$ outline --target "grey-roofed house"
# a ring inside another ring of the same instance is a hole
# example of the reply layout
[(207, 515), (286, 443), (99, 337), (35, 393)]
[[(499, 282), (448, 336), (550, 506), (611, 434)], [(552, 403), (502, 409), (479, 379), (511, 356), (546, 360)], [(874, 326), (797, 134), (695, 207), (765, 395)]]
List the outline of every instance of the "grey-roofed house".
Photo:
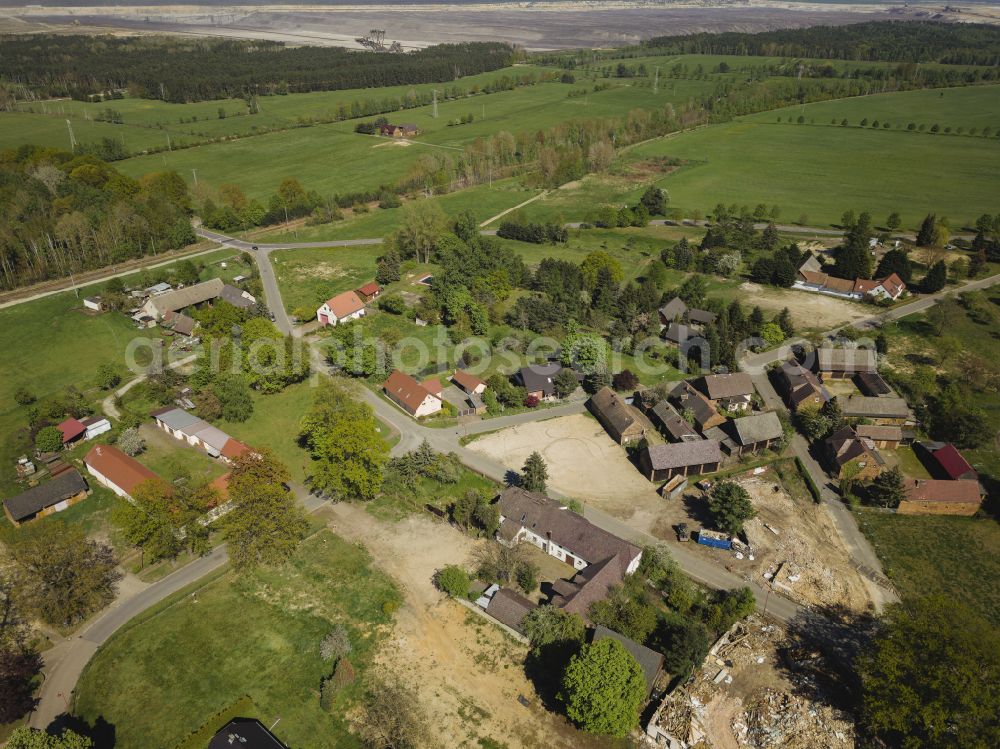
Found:
[(515, 375), (515, 380), (526, 389), (528, 396), (533, 395), (542, 400), (553, 399), (556, 395), (554, 379), (563, 368), (560, 362), (551, 362), (546, 364), (535, 364), (522, 367)]
[(871, 349), (855, 348), (836, 348), (824, 346), (817, 349), (815, 353), (817, 373), (824, 379), (849, 379), (862, 372), (877, 372), (877, 356), (875, 351)]
[(752, 379), (749, 374), (742, 372), (736, 372), (725, 374), (707, 375), (695, 381), (697, 387), (710, 399), (716, 402), (728, 411), (748, 410), (752, 403), (752, 397), (755, 391)]
[(880, 425), (902, 425), (913, 422), (913, 414), (905, 399), (897, 396), (872, 397), (864, 396), (850, 396), (845, 399), (838, 399), (843, 416), (849, 418), (862, 418), (869, 419)]
[(169, 407), (153, 411), (151, 415), (158, 426), (162, 429), (178, 439), (185, 439), (187, 434), (184, 430), (190, 427), (201, 420), (195, 415), (182, 409), (174, 407)]
[(715, 313), (705, 310), (690, 308), (687, 313), (687, 319), (689, 323), (696, 325), (708, 325), (712, 324), (716, 321), (717, 317)]
[(221, 279), (215, 278), (203, 282), (150, 297), (142, 307), (142, 313), (160, 321), (168, 311), (176, 312), (190, 307), (200, 305), (219, 297), (225, 285)]
[(516, 632), (523, 635), (522, 624), (524, 617), (538, 605), (525, 597), (507, 588), (502, 588), (494, 593), (485, 609), (486, 613)]
[(256, 303), (256, 299), (248, 292), (232, 285), (225, 284), (219, 294), (219, 298), (236, 307), (242, 309), (248, 309)]
[(622, 555), (626, 560), (628, 575), (635, 571), (641, 558), (642, 549), (594, 525), (582, 516), (544, 494), (527, 491), (519, 487), (510, 487), (501, 493), (498, 500), (501, 517), (500, 540), (509, 544), (526, 541), (575, 568), (582, 569), (601, 560)]
[(667, 438), (671, 442), (697, 441), (703, 439), (682, 416), (681, 417), (669, 402), (661, 399), (650, 411), (652, 421)]
[(672, 322), (678, 321), (683, 319), (688, 309), (686, 303), (678, 297), (674, 297), (658, 310), (662, 325), (668, 325)]
[(710, 400), (690, 383), (683, 380), (675, 389), (671, 391), (670, 396), (674, 401), (681, 412), (689, 411), (692, 415), (698, 428), (703, 432), (726, 421), (726, 417), (719, 413), (714, 402)]
[(697, 335), (697, 332), (693, 330), (684, 324), (676, 322), (671, 322), (662, 334), (664, 339), (679, 346), (684, 343), (689, 339)]
[(12, 524), (16, 526), (28, 521), (61, 511), (82, 500), (87, 496), (89, 490), (85, 480), (76, 468), (69, 468), (48, 481), (33, 487), (22, 493), (4, 500), (3, 505), (5, 514)]
[(219, 457), (223, 448), (230, 439), (229, 435), (217, 428), (205, 422), (201, 422), (204, 426), (199, 425), (201, 427), (189, 434), (189, 443), (192, 439), (197, 441), (196, 444), (204, 448), (208, 453), (214, 457)]
[(732, 421), (731, 425), (737, 446), (737, 454), (742, 455), (748, 452), (755, 452), (769, 448), (777, 443), (782, 439), (783, 431), (779, 416), (774, 412), (765, 412), (739, 418)]
[(880, 374), (876, 372), (860, 372), (854, 378), (854, 382), (863, 395), (873, 397), (879, 397), (892, 394), (893, 390)]
[(643, 672), (647, 689), (647, 698), (652, 691), (663, 668), (663, 656), (639, 643), (615, 631), (601, 625), (596, 625), (593, 632), (592, 643), (607, 639), (613, 639), (617, 641), (635, 658)]
[(829, 396), (814, 373), (793, 360), (784, 363), (778, 371), (777, 376), (778, 383), (784, 395), (785, 401), (793, 411), (805, 405), (821, 407), (829, 400)]
[(589, 611), (592, 604), (607, 597), (612, 587), (621, 583), (629, 573), (625, 554), (619, 554), (590, 565), (580, 571), (570, 580), (557, 580), (553, 585), (553, 594), (551, 604), (568, 612), (579, 614), (584, 621), (589, 621)]
[(718, 440), (705, 439), (700, 441), (682, 442), (648, 446), (640, 453), (639, 460), (644, 474), (652, 481), (668, 480), (676, 475), (696, 475), (717, 470), (723, 458)]
[(191, 336), (197, 326), (197, 322), (192, 318), (180, 312), (169, 311), (164, 315), (163, 322), (175, 332), (185, 336)]
[(822, 270), (822, 264), (817, 257), (811, 253), (807, 253), (807, 256), (805, 260), (800, 266), (798, 270), (800, 271), (819, 272)]
[(603, 387), (590, 398), (587, 403), (589, 409), (616, 442), (623, 445), (640, 440), (646, 436), (646, 429), (636, 410), (622, 399), (610, 387)]

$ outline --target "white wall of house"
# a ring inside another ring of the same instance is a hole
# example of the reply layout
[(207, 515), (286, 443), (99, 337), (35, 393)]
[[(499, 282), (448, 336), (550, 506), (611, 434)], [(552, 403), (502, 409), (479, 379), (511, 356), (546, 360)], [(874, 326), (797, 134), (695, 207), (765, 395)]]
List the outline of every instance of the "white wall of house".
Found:
[(571, 551), (545, 538), (534, 533), (526, 528), (522, 528), (515, 537), (513, 541), (526, 541), (532, 544), (561, 561), (566, 562), (566, 558), (567, 554), (572, 556), (575, 560), (573, 565), (575, 569), (581, 570), (588, 566), (590, 562)]
[(442, 401), (433, 395), (428, 394), (418, 408), (414, 414), (414, 416), (419, 417), (426, 416), (440, 411), (442, 407)]
[(317, 309), (317, 319), (321, 324), (328, 325), (336, 325), (340, 322), (345, 322), (361, 318), (365, 315), (365, 309), (361, 309), (354, 313), (346, 316), (342, 318), (338, 318), (330, 309), (328, 305), (325, 303)]
[(113, 491), (117, 496), (125, 498), (131, 501), (131, 496), (127, 494), (124, 490), (102, 474), (89, 464), (85, 464), (88, 471), (99, 483)]
[(106, 419), (101, 419), (101, 420), (88, 427), (85, 434), (85, 439), (89, 440), (98, 435), (102, 434), (111, 430), (111, 423)]

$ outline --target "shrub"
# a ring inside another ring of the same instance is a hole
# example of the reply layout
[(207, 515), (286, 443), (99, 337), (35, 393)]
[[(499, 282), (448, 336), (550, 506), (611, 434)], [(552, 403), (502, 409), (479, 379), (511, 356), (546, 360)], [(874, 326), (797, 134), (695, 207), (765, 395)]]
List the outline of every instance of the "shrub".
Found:
[(137, 428), (132, 427), (126, 429), (120, 433), (117, 442), (119, 449), (129, 456), (134, 457), (145, 450), (146, 445)]
[(470, 581), (468, 574), (464, 569), (456, 565), (449, 565), (437, 572), (434, 577), (434, 583), (437, 588), (454, 598), (467, 598), (469, 593)]
[(528, 408), (534, 408), (538, 406), (540, 402), (539, 396), (532, 394), (528, 394), (524, 400), (523, 405)]
[(347, 630), (342, 624), (338, 624), (333, 630), (324, 637), (320, 645), (320, 654), (323, 659), (329, 661), (338, 661), (351, 653), (353, 649)]
[(35, 445), (38, 450), (42, 452), (54, 452), (60, 450), (63, 444), (62, 437), (62, 433), (56, 426), (49, 426), (40, 430), (36, 436), (35, 441)]
[(380, 198), (379, 208), (386, 209), (399, 208), (402, 204), (399, 196), (394, 193), (388, 192), (383, 192)]

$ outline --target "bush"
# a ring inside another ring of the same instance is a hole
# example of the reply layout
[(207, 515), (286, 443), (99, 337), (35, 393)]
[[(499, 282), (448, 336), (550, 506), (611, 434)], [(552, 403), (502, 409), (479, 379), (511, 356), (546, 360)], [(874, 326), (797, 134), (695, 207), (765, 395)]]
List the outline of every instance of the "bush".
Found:
[(622, 392), (634, 390), (639, 385), (639, 379), (634, 373), (626, 369), (614, 375), (612, 381), (614, 389)]
[(331, 632), (324, 637), (320, 645), (320, 651), (321, 657), (325, 660), (333, 662), (340, 660), (351, 653), (353, 649), (347, 630), (342, 624), (338, 624)]
[(456, 565), (450, 565), (436, 572), (434, 579), (434, 583), (437, 588), (454, 598), (468, 598), (470, 585), (470, 580), (466, 571), (462, 568)]
[(35, 402), (36, 398), (35, 395), (22, 385), (15, 391), (14, 396), (15, 402), (19, 405), (29, 405)]
[(528, 394), (523, 401), (523, 405), (528, 408), (534, 408), (538, 406), (540, 402), (539, 396), (532, 394)]
[(394, 193), (388, 192), (383, 192), (380, 198), (379, 208), (386, 209), (399, 208), (402, 204), (399, 196)]
[(145, 450), (146, 445), (137, 428), (132, 427), (124, 430), (120, 433), (117, 442), (119, 448), (126, 454), (132, 457), (138, 455)]
[(401, 297), (395, 296), (383, 298), (379, 303), (379, 307), (381, 310), (391, 314), (398, 315), (404, 314), (407, 308), (405, 301)]
[(56, 426), (49, 426), (40, 430), (36, 436), (35, 441), (36, 449), (42, 452), (54, 452), (60, 450), (63, 444), (63, 438), (62, 433)]

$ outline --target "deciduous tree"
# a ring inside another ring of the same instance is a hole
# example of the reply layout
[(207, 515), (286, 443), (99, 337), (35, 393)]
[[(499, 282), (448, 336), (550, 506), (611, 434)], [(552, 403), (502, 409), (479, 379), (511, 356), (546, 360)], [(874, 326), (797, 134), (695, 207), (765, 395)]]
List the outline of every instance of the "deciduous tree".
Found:
[(583, 647), (579, 653), (571, 658), (563, 678), (560, 698), (565, 705), (568, 717), (582, 729), (592, 733), (621, 737), (625, 736), (638, 725), (639, 711), (646, 693), (643, 671), (635, 659), (617, 640), (608, 638)]

